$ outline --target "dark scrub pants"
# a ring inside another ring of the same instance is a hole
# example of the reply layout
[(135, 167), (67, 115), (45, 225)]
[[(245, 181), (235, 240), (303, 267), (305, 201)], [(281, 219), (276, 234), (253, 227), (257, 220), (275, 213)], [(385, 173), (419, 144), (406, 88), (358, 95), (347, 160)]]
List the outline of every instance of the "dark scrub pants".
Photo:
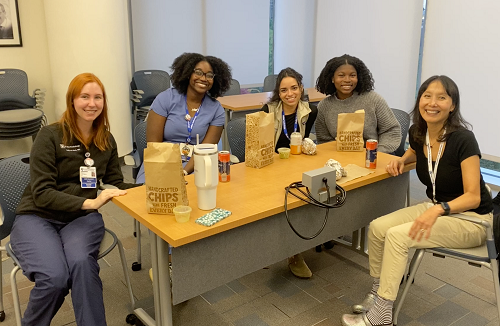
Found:
[(52, 319), (59, 309), (64, 301), (65, 296), (71, 291), (72, 298), (77, 326), (102, 326), (106, 325), (102, 291), (102, 283), (98, 273), (100, 269), (97, 260), (101, 241), (104, 235), (104, 224), (101, 213), (94, 212), (84, 216), (80, 217), (69, 223), (64, 223), (46, 219), (33, 215), (18, 215), (15, 219), (10, 238), (12, 248), (18, 259), (25, 276), (36, 284), (31, 291), (29, 302), (22, 321), (22, 326), (49, 326)]

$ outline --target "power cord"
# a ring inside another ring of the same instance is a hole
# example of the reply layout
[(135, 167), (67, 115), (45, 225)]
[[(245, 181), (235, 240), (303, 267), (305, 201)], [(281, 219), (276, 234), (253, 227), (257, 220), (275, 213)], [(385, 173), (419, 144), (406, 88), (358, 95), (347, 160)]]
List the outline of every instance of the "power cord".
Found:
[[(285, 215), (288, 223), (292, 230), (301, 238), (306, 240), (310, 240), (315, 238), (322, 232), (325, 227), (328, 220), (329, 210), (334, 208), (338, 208), (344, 205), (346, 197), (346, 191), (340, 186), (336, 184), (336, 189), (340, 193), (336, 196), (335, 203), (330, 204), (330, 188), (328, 185), (327, 179), (323, 178), (322, 182), (325, 184), (327, 195), (328, 196), (327, 203), (324, 203), (317, 200), (312, 196), (308, 188), (300, 181), (291, 183), (288, 187), (285, 188), (286, 192), (284, 201)], [(324, 219), (323, 224), (319, 230), (314, 235), (310, 236), (305, 236), (298, 232), (292, 224), (288, 215), (287, 202), (288, 193), (299, 199), (309, 204), (322, 208), (326, 208), (326, 211)], [(302, 194), (304, 196), (301, 196), (297, 193), (293, 192), (292, 189), (294, 189)], [(300, 188), (306, 188), (306, 191), (305, 191)]]

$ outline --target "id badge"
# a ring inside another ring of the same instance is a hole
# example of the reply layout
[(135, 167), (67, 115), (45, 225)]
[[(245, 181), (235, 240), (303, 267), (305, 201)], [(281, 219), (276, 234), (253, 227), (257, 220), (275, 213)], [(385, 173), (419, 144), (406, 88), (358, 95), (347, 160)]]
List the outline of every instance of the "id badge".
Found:
[(97, 188), (97, 186), (96, 167), (92, 167), (82, 166), (80, 168), (80, 176), (81, 188)]
[(194, 145), (184, 143), (180, 143), (180, 149), (182, 162), (188, 162), (191, 157), (193, 153), (194, 147)]

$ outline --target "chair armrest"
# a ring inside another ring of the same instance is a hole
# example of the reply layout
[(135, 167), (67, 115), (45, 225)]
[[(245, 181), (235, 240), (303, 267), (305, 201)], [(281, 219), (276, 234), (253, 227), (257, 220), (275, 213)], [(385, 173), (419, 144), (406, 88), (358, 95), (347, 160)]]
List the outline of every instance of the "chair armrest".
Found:
[(235, 156), (231, 154), (230, 157), (230, 161), (233, 165), (234, 164), (240, 163), (239, 159)]
[(124, 161), (125, 165), (129, 166), (136, 167), (140, 166), (140, 162), (139, 153), (136, 151), (131, 152), (133, 153), (124, 156)]
[(489, 222), (479, 218), (473, 216), (463, 215), (455, 215), (451, 214), (453, 215), (452, 217), (459, 219), (464, 220), (477, 224), (484, 226), (486, 228), (492, 228), (492, 226)]
[(111, 189), (118, 189), (117, 187), (110, 184), (103, 184), (101, 179), (99, 187), (100, 190)]

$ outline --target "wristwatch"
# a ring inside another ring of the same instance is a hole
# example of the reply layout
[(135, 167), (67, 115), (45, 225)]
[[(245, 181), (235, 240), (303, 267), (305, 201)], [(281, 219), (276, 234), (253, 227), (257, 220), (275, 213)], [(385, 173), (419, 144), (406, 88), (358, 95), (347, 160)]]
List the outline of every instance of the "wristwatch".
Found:
[(445, 212), (441, 215), (446, 216), (450, 214), (450, 207), (448, 203), (446, 202), (440, 202), (441, 207), (442, 207), (444, 211)]

